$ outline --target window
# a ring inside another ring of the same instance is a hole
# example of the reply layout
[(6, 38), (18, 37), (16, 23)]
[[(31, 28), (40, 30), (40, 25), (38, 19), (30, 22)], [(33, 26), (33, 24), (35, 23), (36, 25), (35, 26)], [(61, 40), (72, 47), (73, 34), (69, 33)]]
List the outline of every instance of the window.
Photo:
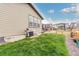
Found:
[(29, 27), (33, 27), (33, 16), (29, 16)]
[(39, 18), (37, 21), (37, 27), (40, 27), (40, 23), (41, 23)]
[(34, 26), (37, 27), (37, 22), (38, 24), (37, 20), (38, 20), (35, 16), (34, 18)]
[(29, 16), (29, 27), (32, 28), (36, 28), (40, 27), (40, 20), (37, 18), (33, 16)]

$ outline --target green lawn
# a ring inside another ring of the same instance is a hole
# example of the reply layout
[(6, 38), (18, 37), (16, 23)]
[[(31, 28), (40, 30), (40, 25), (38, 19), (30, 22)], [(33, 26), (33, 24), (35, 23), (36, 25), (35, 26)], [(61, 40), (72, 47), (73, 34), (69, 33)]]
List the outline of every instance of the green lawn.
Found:
[(29, 56), (64, 56), (68, 55), (68, 51), (65, 44), (65, 39), (64, 35), (56, 34), (52, 34), (48, 33), (50, 34), (43, 34), (38, 37), (32, 38), (25, 38), (22, 40), (16, 42), (10, 43), (0, 46), (0, 55), (7, 56), (7, 55), (10, 56), (10, 55), (13, 56), (21, 56), (19, 55), (24, 56), (24, 55)]

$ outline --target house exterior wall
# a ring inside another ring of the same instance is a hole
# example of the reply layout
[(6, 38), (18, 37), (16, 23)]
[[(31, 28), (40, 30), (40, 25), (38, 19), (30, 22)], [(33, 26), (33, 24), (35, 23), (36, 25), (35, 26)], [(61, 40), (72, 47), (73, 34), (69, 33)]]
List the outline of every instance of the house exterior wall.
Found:
[[(0, 37), (5, 36), (17, 35), (24, 34), (24, 30), (27, 28), (29, 28), (29, 30), (35, 31), (33, 32), (36, 34), (42, 33), (41, 32), (41, 26), (42, 28), (41, 23), (41, 19), (37, 13), (32, 9), (34, 8), (29, 7), (31, 6), (25, 3), (25, 4), (9, 3), (11, 4), (7, 3), (3, 4), (4, 3), (0, 4)], [(30, 28), (28, 26), (28, 22), (29, 18), (28, 20), (29, 15), (31, 15), (37, 17), (40, 22), (40, 27), (38, 28)]]

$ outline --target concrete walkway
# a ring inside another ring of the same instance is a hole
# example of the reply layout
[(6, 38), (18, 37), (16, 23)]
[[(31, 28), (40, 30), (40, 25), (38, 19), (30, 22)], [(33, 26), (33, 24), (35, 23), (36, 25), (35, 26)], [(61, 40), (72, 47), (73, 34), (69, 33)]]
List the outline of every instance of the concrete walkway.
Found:
[(68, 33), (64, 33), (66, 37), (66, 44), (68, 48), (70, 56), (79, 56), (79, 49), (70, 37), (70, 34)]
[(78, 49), (74, 42), (70, 39), (68, 40), (67, 41), (67, 45), (69, 52), (71, 56), (79, 56), (79, 47)]

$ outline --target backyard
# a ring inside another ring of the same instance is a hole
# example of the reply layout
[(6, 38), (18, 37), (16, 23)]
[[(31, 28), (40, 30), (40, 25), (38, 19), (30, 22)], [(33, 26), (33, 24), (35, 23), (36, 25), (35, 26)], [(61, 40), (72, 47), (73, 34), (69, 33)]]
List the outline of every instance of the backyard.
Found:
[(0, 55), (9, 56), (65, 56), (69, 55), (68, 50), (65, 43), (65, 36), (61, 34), (55, 34), (49, 33), (45, 33), (43, 34), (38, 37), (31, 38), (29, 37), (25, 38), (22, 40), (11, 43), (5, 44), (0, 46)]

